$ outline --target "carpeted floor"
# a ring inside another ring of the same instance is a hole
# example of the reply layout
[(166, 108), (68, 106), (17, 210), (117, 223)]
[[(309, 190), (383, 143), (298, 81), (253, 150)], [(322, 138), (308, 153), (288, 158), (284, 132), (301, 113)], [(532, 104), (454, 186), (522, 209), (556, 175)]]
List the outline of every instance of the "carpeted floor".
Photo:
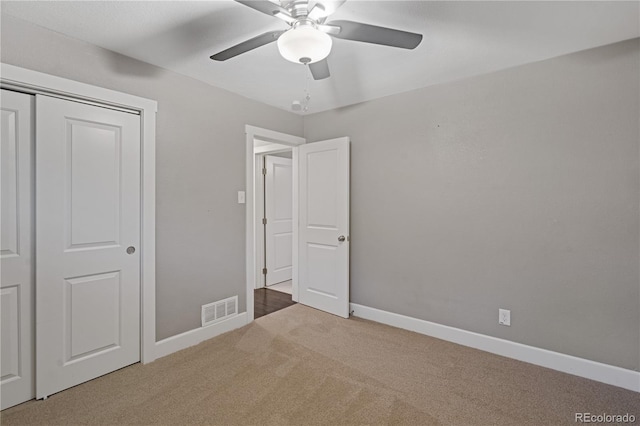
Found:
[(0, 416), (1, 425), (150, 424), (288, 425), (391, 424), (426, 425), (526, 425), (575, 424), (574, 412), (618, 414), (630, 413), (640, 419), (640, 394), (468, 348), (414, 333), (359, 319), (344, 320), (298, 304), (259, 319), (250, 325), (146, 365), (137, 364), (51, 396), (47, 401), (31, 401), (4, 411)]

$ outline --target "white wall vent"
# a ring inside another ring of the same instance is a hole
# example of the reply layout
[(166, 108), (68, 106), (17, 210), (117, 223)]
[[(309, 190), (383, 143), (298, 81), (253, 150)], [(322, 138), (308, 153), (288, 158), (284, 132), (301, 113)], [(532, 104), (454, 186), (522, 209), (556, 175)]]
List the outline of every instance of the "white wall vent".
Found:
[(207, 326), (237, 315), (237, 310), (238, 296), (234, 296), (229, 298), (204, 305), (202, 305), (201, 316), (202, 327)]

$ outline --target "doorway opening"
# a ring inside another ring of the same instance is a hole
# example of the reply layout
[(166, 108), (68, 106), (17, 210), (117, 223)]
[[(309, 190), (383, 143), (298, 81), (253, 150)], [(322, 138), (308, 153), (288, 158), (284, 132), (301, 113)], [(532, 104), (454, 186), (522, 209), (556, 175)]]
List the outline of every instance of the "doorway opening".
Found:
[(349, 137), (343, 137), (306, 144), (305, 139), (246, 125), (246, 239), (246, 255), (247, 323), (254, 320), (254, 290), (265, 287), (266, 283), (263, 272), (262, 251), (264, 247), (263, 218), (259, 209), (260, 182), (257, 178), (261, 173), (261, 155), (288, 150), (292, 153), (291, 203), (293, 207), (291, 222), (291, 293), (291, 300), (344, 318), (349, 317), (349, 163)]
[[(261, 172), (256, 174), (256, 202), (255, 206), (258, 219), (262, 226), (257, 235), (258, 240), (263, 239), (257, 244), (259, 253), (258, 258), (262, 266), (262, 281), (257, 283), (254, 292), (254, 317), (257, 318), (272, 313), (296, 303), (292, 299), (293, 239), (292, 241), (293, 230), (292, 221), (293, 217), (292, 154), (291, 148), (284, 145), (270, 144), (272, 148), (278, 150), (257, 154), (256, 163), (261, 168)], [(255, 140), (253, 145), (261, 147), (265, 146), (263, 141)]]
[(264, 252), (261, 258), (263, 266), (264, 287), (292, 295), (293, 223), (293, 186), (292, 155), (291, 148), (281, 152), (273, 152), (263, 155), (261, 159), (262, 169), (260, 186), (262, 194), (262, 202), (255, 205), (262, 214), (262, 230), (263, 242), (262, 246)]
[(295, 193), (297, 146), (305, 143), (305, 139), (298, 137), (251, 126), (246, 126), (247, 178), (246, 198), (247, 202), (247, 266), (247, 311), (248, 321), (284, 308), (297, 302), (296, 254), (297, 240), (297, 198)]

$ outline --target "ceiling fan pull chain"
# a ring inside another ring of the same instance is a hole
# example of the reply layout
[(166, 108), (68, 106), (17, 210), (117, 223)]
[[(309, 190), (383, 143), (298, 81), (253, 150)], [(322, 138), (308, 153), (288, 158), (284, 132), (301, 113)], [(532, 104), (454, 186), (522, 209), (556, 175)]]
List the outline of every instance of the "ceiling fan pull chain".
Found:
[(303, 111), (306, 112), (308, 111), (308, 107), (311, 96), (309, 89), (310, 73), (305, 70), (305, 98), (303, 104)]

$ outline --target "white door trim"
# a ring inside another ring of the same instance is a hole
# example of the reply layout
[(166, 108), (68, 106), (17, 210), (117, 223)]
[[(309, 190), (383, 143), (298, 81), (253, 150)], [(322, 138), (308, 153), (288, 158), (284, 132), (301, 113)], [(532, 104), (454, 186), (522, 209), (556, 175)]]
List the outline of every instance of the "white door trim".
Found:
[(254, 301), (254, 292), (256, 281), (255, 275), (258, 262), (256, 246), (255, 188), (255, 172), (256, 168), (255, 161), (256, 156), (254, 152), (254, 139), (258, 139), (279, 144), (293, 147), (293, 182), (294, 186), (293, 207), (293, 228), (294, 234), (293, 239), (294, 243), (293, 252), (293, 300), (297, 300), (297, 222), (298, 218), (297, 203), (297, 169), (296, 165), (297, 159), (297, 146), (307, 142), (304, 138), (286, 134), (249, 125), (245, 125), (246, 141), (245, 155), (246, 161), (246, 262), (246, 313), (247, 323), (251, 323), (254, 319), (253, 305)]
[(39, 72), (1, 63), (0, 68), (0, 87), (30, 93), (41, 93), (109, 107), (122, 110), (134, 111), (140, 114), (141, 120), (141, 318), (141, 362), (146, 363), (156, 360), (155, 305), (155, 126), (157, 107), (156, 101), (103, 88)]

